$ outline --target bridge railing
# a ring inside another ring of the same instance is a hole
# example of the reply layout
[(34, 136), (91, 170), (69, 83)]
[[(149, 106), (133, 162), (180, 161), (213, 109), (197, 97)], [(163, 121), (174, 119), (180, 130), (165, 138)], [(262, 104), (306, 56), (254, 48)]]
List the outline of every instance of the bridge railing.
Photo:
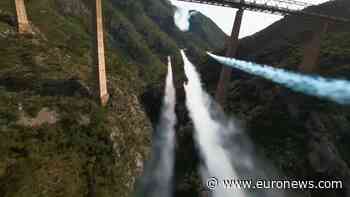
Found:
[[(292, 15), (312, 17), (318, 18), (324, 20), (331, 21), (335, 22), (350, 23), (350, 19), (346, 18), (338, 17), (331, 16), (319, 13), (309, 12), (301, 9), (306, 8), (301, 5), (307, 5), (306, 7), (311, 5), (304, 2), (291, 0), (178, 0), (179, 1), (190, 2), (195, 3), (206, 4), (210, 5), (227, 7), (238, 8), (242, 8), (248, 10), (262, 12), (277, 14), (284, 15)], [(283, 1), (284, 4), (278, 3), (279, 1)], [(290, 6), (282, 6), (285, 4)]]

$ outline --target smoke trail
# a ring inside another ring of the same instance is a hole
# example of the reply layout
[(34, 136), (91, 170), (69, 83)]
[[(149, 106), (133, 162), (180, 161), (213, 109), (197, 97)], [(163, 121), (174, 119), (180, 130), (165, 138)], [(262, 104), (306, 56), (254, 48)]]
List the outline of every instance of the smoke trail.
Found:
[[(189, 80), (187, 85), (185, 85), (186, 99), (186, 105), (189, 111), (195, 127), (195, 138), (206, 166), (205, 167), (207, 172), (202, 174), (204, 180), (210, 177), (214, 177), (218, 180), (221, 180), (229, 178), (236, 178), (238, 177), (231, 163), (229, 155), (222, 145), (223, 144), (220, 138), (220, 134), (223, 134), (224, 129), (220, 123), (212, 118), (209, 107), (210, 105), (210, 100), (208, 95), (202, 89), (199, 75), (192, 64), (191, 64), (182, 50), (181, 52), (184, 62), (185, 73)], [(218, 187), (213, 191), (215, 197), (232, 197), (232, 190), (228, 190), (222, 187)], [(246, 197), (242, 190), (235, 190), (234, 193), (235, 197)]]
[(192, 15), (196, 14), (196, 11), (192, 11), (184, 8), (177, 7), (176, 11), (174, 15), (174, 20), (177, 27), (182, 31), (188, 31), (190, 27), (190, 21), (189, 21)]
[(318, 76), (311, 76), (297, 73), (277, 68), (272, 67), (265, 65), (261, 65), (254, 63), (238, 60), (233, 58), (229, 58), (223, 57), (208, 53), (211, 57), (215, 59), (221, 63), (241, 70), (254, 75), (260, 76), (264, 78), (280, 84), (299, 92), (309, 95), (327, 99), (336, 102), (340, 104), (350, 104), (350, 81), (329, 78), (325, 78)]
[(169, 56), (168, 63), (168, 72), (166, 80), (165, 92), (159, 126), (157, 126), (156, 131), (153, 137), (152, 156), (151, 161), (146, 165), (145, 173), (141, 179), (139, 187), (136, 196), (143, 197), (172, 197), (172, 183), (174, 163), (175, 128), (174, 128), (176, 123), (175, 106), (176, 98), (175, 94), (175, 90), (173, 82), (173, 76), (170, 58)]

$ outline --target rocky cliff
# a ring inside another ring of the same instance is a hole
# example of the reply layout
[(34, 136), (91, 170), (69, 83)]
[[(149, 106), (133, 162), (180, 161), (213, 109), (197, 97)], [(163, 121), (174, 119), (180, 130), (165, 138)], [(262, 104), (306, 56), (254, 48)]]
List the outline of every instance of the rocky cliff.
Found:
[[(93, 97), (94, 77), (94, 68), (91, 64), (91, 1), (83, 0), (44, 0), (26, 1), (29, 18), (35, 30), (35, 35), (17, 35), (14, 0), (1, 0), (0, 6), (0, 196), (8, 197), (31, 196), (75, 196), (124, 197), (131, 196), (136, 178), (142, 173), (144, 160), (148, 158), (151, 139), (152, 125), (145, 113), (139, 97), (146, 91), (146, 87), (163, 81), (165, 68), (164, 61), (168, 55), (178, 56), (179, 47), (187, 47), (199, 52), (207, 48), (219, 47), (205, 40), (205, 28), (201, 28), (200, 22), (196, 24), (199, 29), (194, 32), (182, 33), (175, 27), (173, 19), (174, 9), (167, 0), (122, 1), (118, 0), (103, 1), (104, 21), (106, 30), (108, 87), (111, 97), (107, 108), (101, 108)], [(192, 41), (198, 32), (202, 32), (200, 38)], [(200, 21), (210, 20), (201, 15)], [(210, 23), (212, 30), (218, 27)]]
[[(225, 109), (244, 122), (246, 129), (256, 146), (257, 152), (269, 160), (286, 176), (293, 179), (322, 180), (336, 180), (340, 179), (344, 181), (345, 189), (336, 191), (307, 191), (301, 192), (303, 196), (349, 196), (350, 155), (348, 146), (350, 126), (350, 106), (342, 106), (333, 103), (299, 94), (260, 78), (248, 75), (234, 68), (230, 85), (228, 104)], [(304, 47), (312, 32), (319, 28), (320, 22), (314, 19), (291, 16), (287, 16), (264, 30), (241, 40), (239, 51), (239, 58), (260, 63), (297, 71), (297, 67), (301, 63)], [(312, 74), (349, 79), (350, 65), (350, 24), (331, 24), (330, 29), (322, 38), (321, 56), (318, 68)], [(327, 3), (314, 7), (307, 8), (307, 10), (337, 16), (350, 18), (350, 2), (341, 0)], [(220, 66), (214, 61), (208, 59), (201, 67), (208, 89), (214, 93)]]

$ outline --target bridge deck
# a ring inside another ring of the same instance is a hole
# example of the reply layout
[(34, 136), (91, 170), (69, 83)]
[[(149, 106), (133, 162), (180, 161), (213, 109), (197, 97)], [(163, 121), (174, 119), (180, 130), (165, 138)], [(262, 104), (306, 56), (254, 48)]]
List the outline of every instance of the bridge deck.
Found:
[[(303, 10), (292, 9), (287, 7), (282, 7), (270, 5), (266, 3), (267, 4), (261, 4), (254, 0), (253, 1), (233, 0), (177, 0), (180, 1), (195, 3), (206, 4), (210, 5), (228, 7), (237, 8), (241, 8), (253, 11), (273, 13), (276, 14), (287, 15), (291, 15), (304, 16), (320, 18), (321, 19), (336, 22), (341, 22), (350, 23), (350, 19), (346, 18), (337, 17), (321, 14), (319, 13), (307, 12)], [(289, 0), (276, 0), (274, 1), (278, 1), (281, 3), (286, 3), (292, 5), (298, 6), (302, 6), (306, 7), (311, 5), (310, 4)]]

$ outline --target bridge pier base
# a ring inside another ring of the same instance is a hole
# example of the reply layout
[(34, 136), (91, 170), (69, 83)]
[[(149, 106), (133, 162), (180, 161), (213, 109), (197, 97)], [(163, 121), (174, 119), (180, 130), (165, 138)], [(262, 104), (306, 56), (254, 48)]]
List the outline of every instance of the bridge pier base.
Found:
[(299, 70), (306, 73), (309, 73), (316, 70), (317, 69), (317, 65), (319, 62), (319, 60), (321, 45), (322, 36), (327, 32), (329, 26), (329, 22), (323, 22), (321, 29), (316, 29), (313, 33), (312, 37), (310, 41), (305, 47), (304, 52), (304, 56), (302, 62), (299, 67)]
[(17, 17), (18, 29), (18, 33), (23, 34), (29, 34), (33, 33), (32, 29), (29, 23), (25, 6), (25, 4), (24, 0), (15, 0), (15, 4)]
[(97, 67), (97, 71), (98, 75), (97, 74), (98, 86), (98, 94), (101, 105), (104, 106), (106, 105), (109, 99), (109, 95), (107, 89), (107, 81), (105, 63), (105, 57), (104, 36), (103, 24), (102, 5), (101, 0), (95, 0), (95, 2), (93, 8), (93, 17), (94, 35), (94, 44), (93, 65)]
[[(228, 57), (235, 57), (236, 55), (237, 50), (239, 42), (239, 34), (241, 26), (244, 11), (241, 7), (236, 13), (235, 19), (231, 35), (227, 41), (227, 50), (225, 56)], [(221, 106), (223, 109), (226, 101), (227, 88), (231, 77), (232, 69), (231, 67), (225, 66), (223, 65), (221, 70), (220, 77), (217, 87), (215, 96), (216, 100)]]

